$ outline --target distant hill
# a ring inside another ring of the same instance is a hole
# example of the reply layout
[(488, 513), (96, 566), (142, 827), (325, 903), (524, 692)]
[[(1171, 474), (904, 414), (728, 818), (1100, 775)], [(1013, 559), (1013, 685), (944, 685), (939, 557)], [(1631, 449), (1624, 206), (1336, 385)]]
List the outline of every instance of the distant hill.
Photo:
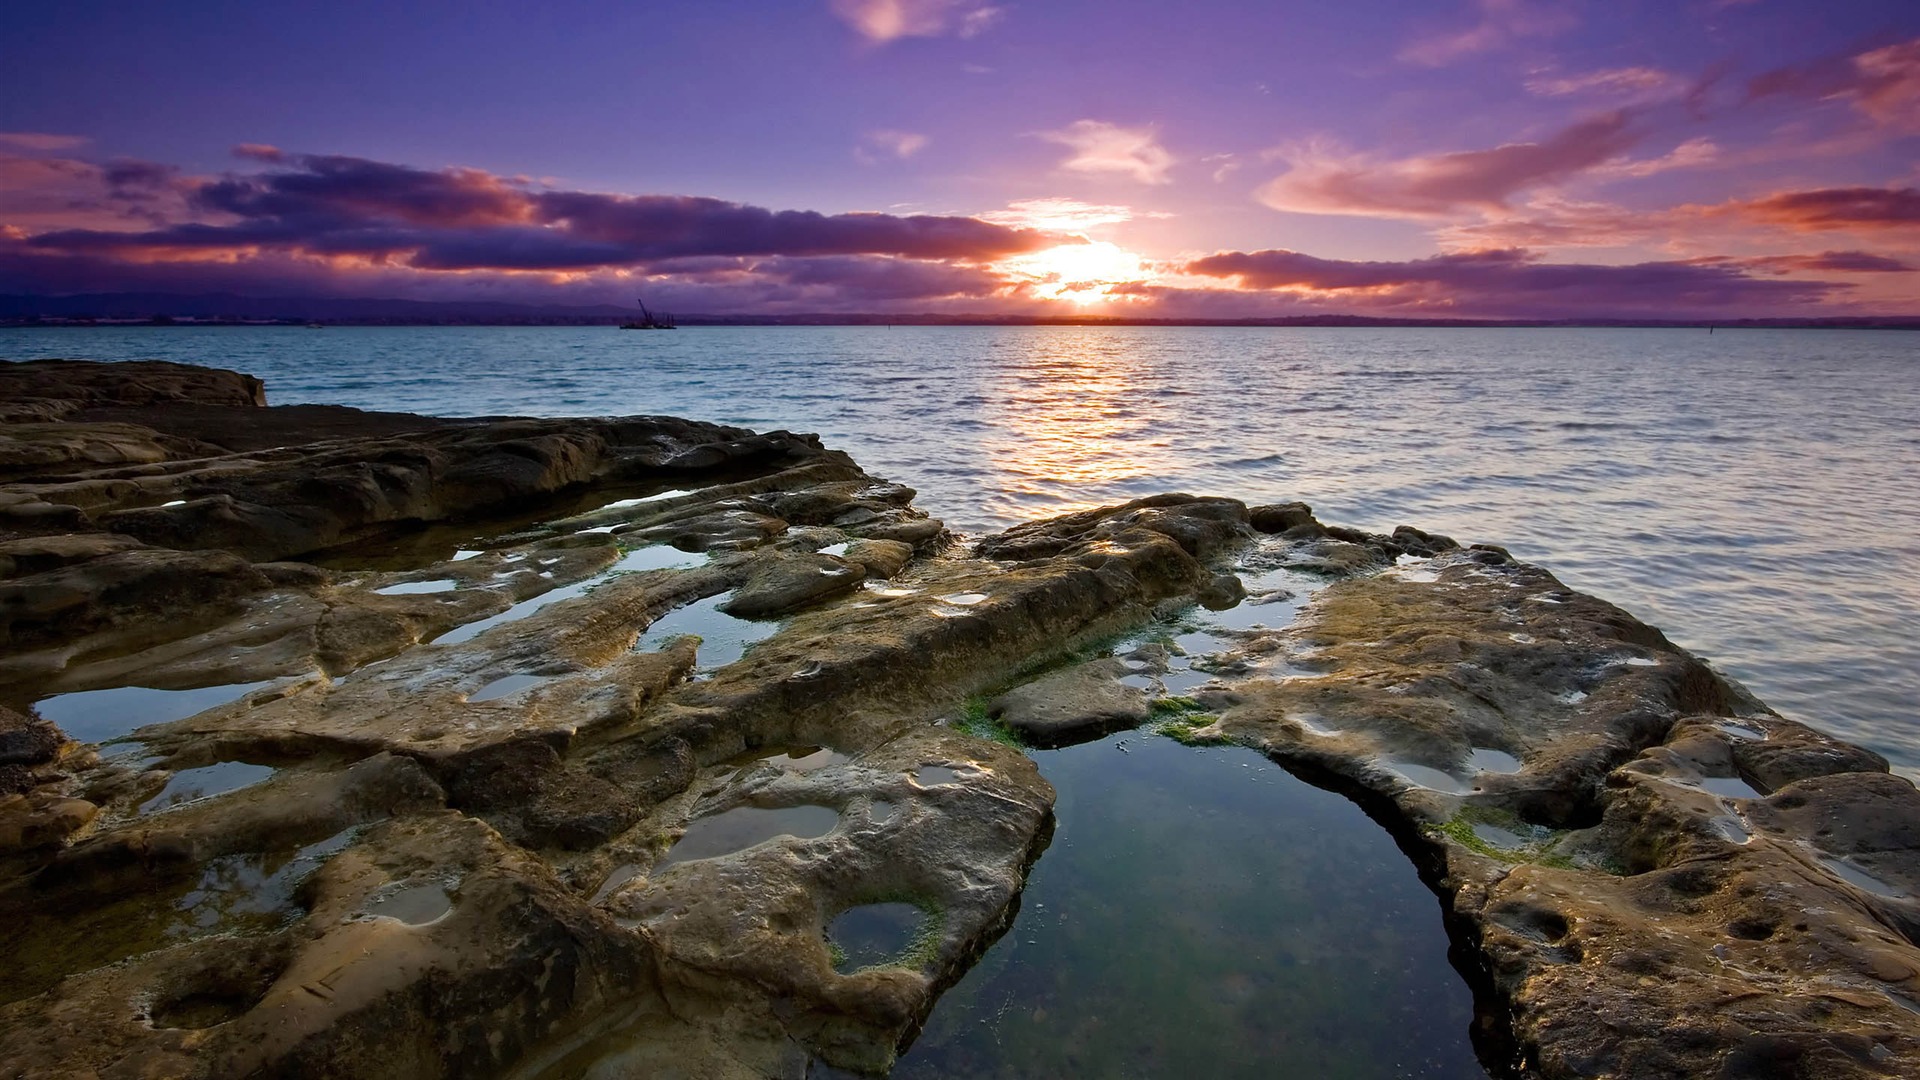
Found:
[[(632, 309), (616, 305), (575, 306), (456, 301), (420, 301), (368, 298), (247, 297), (231, 294), (184, 294), (129, 292), (60, 296), (0, 295), (0, 325), (55, 325), (90, 320), (111, 322), (322, 323), (337, 325), (612, 325), (633, 317)], [(792, 326), (797, 325), (1081, 325), (1110, 326), (1603, 327), (1859, 328), (1920, 330), (1920, 316), (1867, 316), (1811, 318), (1656, 320), (1605, 319), (1505, 320), (1394, 318), (1334, 314), (1262, 318), (1222, 319), (1141, 318), (1085, 315), (1039, 316), (1017, 314), (853, 313), (806, 313), (802, 314), (675, 314), (680, 325)]]

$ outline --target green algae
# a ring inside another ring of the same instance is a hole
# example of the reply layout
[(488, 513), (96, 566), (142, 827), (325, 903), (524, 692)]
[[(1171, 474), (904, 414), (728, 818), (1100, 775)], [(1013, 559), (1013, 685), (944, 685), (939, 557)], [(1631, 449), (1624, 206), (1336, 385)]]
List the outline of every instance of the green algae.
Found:
[[(1469, 805), (1444, 822), (1429, 827), (1430, 833), (1449, 840), (1479, 855), (1512, 864), (1525, 863), (1560, 869), (1571, 869), (1578, 865), (1573, 856), (1557, 849), (1567, 833), (1526, 824), (1511, 812), (1483, 806)], [(1502, 843), (1507, 837), (1513, 843)]]
[(1192, 698), (1181, 696), (1168, 696), (1154, 699), (1149, 705), (1150, 715), (1148, 730), (1191, 747), (1223, 745), (1229, 741), (1223, 736), (1205, 731), (1217, 720), (1217, 716)]
[(1028, 748), (1015, 732), (1001, 721), (991, 716), (988, 710), (989, 695), (977, 695), (968, 699), (962, 704), (960, 720), (953, 726), (967, 734), (1023, 751)]

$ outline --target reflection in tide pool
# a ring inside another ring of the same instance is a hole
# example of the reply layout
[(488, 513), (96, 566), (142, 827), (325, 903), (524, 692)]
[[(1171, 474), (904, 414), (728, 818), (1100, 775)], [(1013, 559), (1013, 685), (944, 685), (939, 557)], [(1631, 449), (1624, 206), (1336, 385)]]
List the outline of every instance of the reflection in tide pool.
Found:
[(838, 824), (839, 811), (831, 807), (814, 805), (773, 808), (739, 806), (689, 822), (682, 836), (656, 865), (655, 872), (677, 863), (728, 855), (779, 837), (789, 837), (802, 840), (825, 835)]
[(643, 651), (659, 650), (678, 637), (693, 635), (701, 638), (696, 655), (697, 671), (708, 672), (741, 659), (748, 647), (770, 636), (781, 627), (778, 621), (740, 619), (721, 611), (718, 607), (732, 594), (721, 594), (696, 601), (672, 610), (649, 626), (635, 647)]
[(41, 717), (58, 725), (70, 738), (84, 742), (103, 742), (121, 737), (141, 727), (182, 719), (237, 700), (254, 691), (272, 685), (271, 680), (180, 690), (162, 690), (143, 687), (127, 687), (60, 694), (37, 702), (34, 707)]
[(895, 1078), (1082, 1076), (1166, 1077), (1485, 1078), (1468, 1039), (1474, 1011), (1468, 987), (1449, 964), (1439, 905), (1388, 835), (1345, 798), (1308, 786), (1251, 751), (1229, 748), (1192, 749), (1163, 738), (1128, 732), (1093, 744), (1033, 754), (1058, 793), (1055, 839), (1033, 868), (1015, 924), (935, 1007), (921, 1036), (892, 1073)]

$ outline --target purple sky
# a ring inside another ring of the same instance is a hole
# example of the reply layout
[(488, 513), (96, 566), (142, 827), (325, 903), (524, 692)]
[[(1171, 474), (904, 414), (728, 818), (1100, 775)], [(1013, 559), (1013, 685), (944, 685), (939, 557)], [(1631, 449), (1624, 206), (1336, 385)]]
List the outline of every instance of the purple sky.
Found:
[(1879, 0), (1591, 0), (1346, 0), (1340, 3), (908, 0), (711, 0), (695, 3), (412, 4), (106, 4), (75, 1), (11, 9), (0, 42), (0, 292), (193, 291), (569, 303), (648, 301), (679, 312), (1082, 312), (1143, 315), (1670, 316), (1920, 313), (1920, 3)]

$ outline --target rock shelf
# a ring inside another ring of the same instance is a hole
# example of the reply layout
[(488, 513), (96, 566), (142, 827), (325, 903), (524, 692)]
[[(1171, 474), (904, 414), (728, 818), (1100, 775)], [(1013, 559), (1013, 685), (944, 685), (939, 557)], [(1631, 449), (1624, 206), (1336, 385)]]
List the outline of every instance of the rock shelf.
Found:
[[(0, 372), (0, 941), (0, 1053), (15, 1076), (607, 1076), (800, 1077), (817, 1066), (884, 1074), (938, 1000), (1010, 923), (1028, 870), (1050, 842), (1054, 793), (1018, 744), (1060, 745), (1144, 725), (1183, 740), (1237, 742), (1365, 806), (1421, 868), (1490, 1014), (1487, 1067), (1500, 1076), (1860, 1077), (1920, 1074), (1920, 794), (1874, 755), (1783, 718), (1633, 617), (1507, 555), (1404, 527), (1384, 536), (1320, 524), (1308, 508), (1172, 494), (1038, 522), (965, 544), (913, 505), (913, 494), (803, 434), (759, 433), (662, 417), (449, 420), (321, 407), (269, 408), (257, 379), (184, 365), (33, 362)], [(714, 646), (650, 627), (751, 625)], [(1201, 609), (1229, 614), (1204, 635), (1153, 632)]]

